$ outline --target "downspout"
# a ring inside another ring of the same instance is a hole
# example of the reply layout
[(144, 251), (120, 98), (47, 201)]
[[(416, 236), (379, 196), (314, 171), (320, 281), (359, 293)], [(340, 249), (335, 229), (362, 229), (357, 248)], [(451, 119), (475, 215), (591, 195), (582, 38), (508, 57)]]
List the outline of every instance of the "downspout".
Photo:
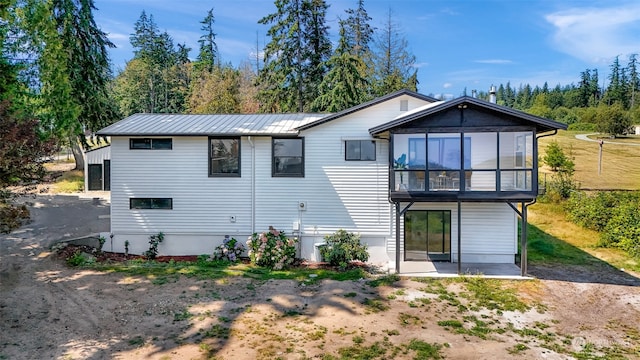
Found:
[(251, 223), (251, 234), (255, 233), (255, 222), (256, 208), (255, 204), (256, 202), (255, 198), (256, 196), (255, 191), (256, 181), (255, 177), (256, 173), (255, 158), (255, 145), (252, 140), (251, 136), (248, 136), (248, 141), (251, 146), (251, 158), (252, 156), (251, 165)]

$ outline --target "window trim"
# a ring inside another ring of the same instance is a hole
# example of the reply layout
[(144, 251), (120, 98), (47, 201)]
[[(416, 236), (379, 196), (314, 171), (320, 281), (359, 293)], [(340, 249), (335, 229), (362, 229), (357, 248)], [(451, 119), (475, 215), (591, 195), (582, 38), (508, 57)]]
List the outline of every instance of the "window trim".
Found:
[[(138, 197), (129, 198), (129, 209), (132, 210), (173, 210), (173, 198), (160, 198)], [(169, 207), (154, 207), (154, 202), (163, 201), (163, 202), (169, 200)], [(135, 208), (133, 202), (137, 200), (142, 201), (148, 201), (148, 206), (136, 206)]]
[[(272, 169), (272, 177), (282, 177), (305, 178), (305, 137), (272, 137), (272, 151), (271, 155)], [(284, 173), (280, 173), (276, 171), (275, 150), (275, 142), (278, 140), (301, 140), (301, 173), (297, 174)]]
[[(372, 139), (352, 139), (350, 140), (344, 140), (344, 150), (345, 148), (344, 157), (345, 161), (376, 161), (377, 157), (377, 148), (376, 141)], [(358, 142), (360, 146), (360, 157), (358, 158), (349, 158), (348, 155), (348, 147), (347, 143), (350, 142)], [(363, 152), (362, 151), (362, 143), (365, 142), (369, 142), (373, 144), (373, 159), (363, 159), (362, 156)]]
[[(132, 150), (172, 150), (173, 148), (173, 138), (170, 137), (166, 138), (152, 138), (146, 137), (148, 138), (129, 138), (129, 149)], [(154, 141), (158, 141), (159, 140), (165, 141), (167, 140), (170, 142), (169, 147), (154, 147)], [(149, 143), (149, 147), (134, 147), (133, 144), (136, 140), (148, 141)]]
[[(241, 136), (208, 136), (208, 177), (241, 177)], [(214, 140), (220, 140), (224, 139), (229, 140), (229, 139), (238, 141), (238, 152), (237, 157), (238, 173), (212, 173), (212, 150), (211, 141)]]

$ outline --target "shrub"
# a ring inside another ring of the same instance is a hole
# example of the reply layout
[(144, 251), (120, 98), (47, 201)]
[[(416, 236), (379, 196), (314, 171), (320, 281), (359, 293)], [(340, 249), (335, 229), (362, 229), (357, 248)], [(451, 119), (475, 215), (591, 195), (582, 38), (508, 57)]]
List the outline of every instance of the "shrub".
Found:
[(225, 261), (236, 262), (239, 258), (241, 254), (245, 251), (245, 247), (239, 242), (234, 238), (229, 238), (229, 236), (225, 236), (223, 243), (215, 248), (214, 256), (213, 256), (215, 260), (221, 260)]
[(365, 262), (370, 258), (367, 249), (367, 245), (360, 244), (360, 236), (341, 229), (330, 235), (325, 236), (326, 245), (319, 248), (324, 261), (328, 262), (332, 265), (345, 269), (351, 261), (359, 260)]
[(284, 232), (279, 231), (270, 226), (269, 231), (260, 233), (255, 233), (248, 238), (247, 244), (249, 251), (249, 255), (251, 262), (257, 265), (277, 270), (285, 268), (292, 263), (295, 259), (296, 248), (295, 247), (297, 240), (286, 237)]
[(157, 234), (149, 236), (149, 243), (150, 245), (149, 250), (147, 250), (144, 254), (146, 258), (152, 260), (156, 258), (158, 253), (158, 246), (164, 239), (164, 235), (161, 231)]

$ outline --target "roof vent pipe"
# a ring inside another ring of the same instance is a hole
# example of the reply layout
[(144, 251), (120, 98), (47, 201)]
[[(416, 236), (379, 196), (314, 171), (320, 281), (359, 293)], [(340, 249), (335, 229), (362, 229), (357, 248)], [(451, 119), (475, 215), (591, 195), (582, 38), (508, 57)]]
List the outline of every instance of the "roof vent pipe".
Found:
[(489, 93), (489, 102), (495, 104), (497, 103), (496, 90), (494, 85), (491, 85), (491, 87)]
[(472, 90), (471, 95), (473, 98), (477, 98), (477, 92), (474, 88), (474, 90)]

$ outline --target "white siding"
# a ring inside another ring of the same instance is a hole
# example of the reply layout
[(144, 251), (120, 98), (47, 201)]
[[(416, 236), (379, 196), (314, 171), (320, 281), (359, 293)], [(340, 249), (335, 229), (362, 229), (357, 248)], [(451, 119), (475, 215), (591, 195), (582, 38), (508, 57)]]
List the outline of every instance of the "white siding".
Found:
[[(461, 203), (461, 250), (463, 262), (514, 263), (517, 251), (517, 215), (510, 206), (504, 203)], [(458, 220), (457, 203), (415, 203), (409, 210), (446, 210), (451, 211), (451, 243), (452, 261), (458, 262)], [(404, 223), (401, 218), (401, 236), (400, 251), (404, 252)], [(402, 209), (409, 204), (403, 203)], [(396, 246), (390, 242), (389, 246)]]
[[(409, 99), (410, 108), (426, 104), (411, 97), (403, 96), (306, 130), (299, 135), (305, 139), (305, 178), (272, 177), (272, 139), (268, 137), (241, 137), (241, 178), (217, 178), (208, 176), (208, 137), (173, 137), (173, 150), (129, 150), (128, 137), (112, 137), (112, 231), (114, 235), (114, 250), (122, 252), (125, 240), (129, 240), (131, 253), (146, 251), (149, 235), (163, 231), (166, 235), (165, 243), (159, 247), (161, 252), (176, 254), (192, 254), (211, 253), (216, 245), (228, 234), (242, 241), (253, 231), (265, 231), (271, 226), (302, 238), (301, 255), (306, 258), (314, 258), (314, 244), (322, 241), (323, 236), (342, 228), (359, 233), (372, 250), (372, 262), (387, 262), (386, 241), (391, 235), (392, 206), (388, 201), (388, 142), (376, 141), (376, 161), (344, 161), (344, 139), (371, 139), (368, 128), (387, 122), (400, 114), (400, 101)], [(173, 198), (173, 210), (129, 210), (130, 197)], [(299, 210), (299, 202), (306, 202), (305, 211)], [(255, 171), (255, 183), (252, 187), (252, 177)], [(301, 232), (294, 231), (297, 223)], [(255, 169), (251, 162), (255, 155)], [(230, 216), (235, 216), (235, 222), (230, 221)], [(252, 188), (255, 193), (252, 203)]]

